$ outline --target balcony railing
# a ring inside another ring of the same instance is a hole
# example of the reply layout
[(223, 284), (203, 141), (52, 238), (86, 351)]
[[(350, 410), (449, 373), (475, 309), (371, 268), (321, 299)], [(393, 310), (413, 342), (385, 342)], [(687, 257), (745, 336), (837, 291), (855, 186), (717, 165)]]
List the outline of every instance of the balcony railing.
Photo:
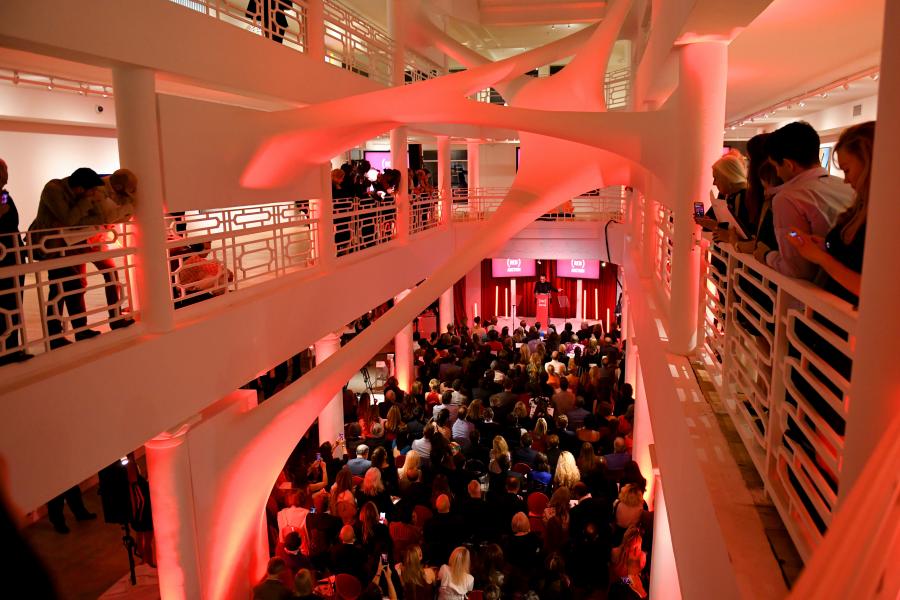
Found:
[(173, 300), (178, 307), (248, 287), (278, 277), (315, 266), (318, 255), (318, 219), (308, 200), (173, 214), (167, 215), (169, 266)]
[(77, 227), (0, 235), (0, 328), (0, 358), (20, 352), (37, 354), (71, 342), (73, 333), (76, 340), (95, 335), (92, 328), (105, 327), (117, 328), (131, 322), (127, 320), (136, 314), (133, 301), (134, 227), (127, 223), (113, 226)]
[[(621, 185), (592, 191), (573, 198), (540, 217), (539, 221), (602, 221), (612, 219), (620, 220), (623, 216), (627, 192)], [(508, 193), (509, 188), (475, 188), (470, 190), (464, 189), (452, 189), (452, 213), (454, 221), (475, 221), (489, 219), (499, 207)]]
[(434, 228), (440, 224), (441, 196), (438, 190), (428, 194), (413, 195), (410, 200), (410, 234), (414, 234)]
[(653, 213), (655, 232), (654, 238), (655, 246), (653, 250), (654, 262), (654, 273), (660, 287), (665, 294), (666, 298), (671, 298), (672, 254), (674, 230), (674, 223), (672, 211), (658, 202)]
[(386, 196), (382, 198), (373, 197), (334, 199), (333, 227), (337, 256), (342, 256), (385, 244), (394, 239), (397, 232), (396, 218), (397, 208), (394, 197)]
[(273, 40), (302, 53), (307, 50), (307, 34), (308, 4), (306, 0), (279, 0), (275, 1), (259, 0), (252, 4), (245, 0), (170, 0), (174, 3), (240, 28)]
[(324, 1), (325, 22), (325, 46), (326, 62), (378, 81), (386, 85), (392, 85), (392, 67), (394, 43), (387, 33), (340, 3), (329, 0)]
[(751, 255), (736, 253), (731, 246), (704, 242), (704, 266), (706, 270), (703, 327), (706, 361), (729, 412), (793, 540), (804, 559), (810, 558), (831, 522), (841, 483), (841, 468), (855, 343), (856, 313), (848, 303), (807, 282), (785, 277), (755, 260)]
[(630, 68), (626, 68), (613, 71), (607, 71), (605, 75), (604, 85), (605, 99), (607, 110), (627, 110), (630, 104), (630, 95), (632, 80), (632, 72)]

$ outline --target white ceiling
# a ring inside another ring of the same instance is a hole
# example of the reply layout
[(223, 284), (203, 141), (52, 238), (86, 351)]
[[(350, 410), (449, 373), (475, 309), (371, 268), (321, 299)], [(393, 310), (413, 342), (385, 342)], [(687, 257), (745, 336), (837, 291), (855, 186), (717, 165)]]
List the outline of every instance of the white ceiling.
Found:
[[(730, 44), (726, 112), (726, 123), (738, 119), (777, 103), (878, 64), (881, 47), (884, 0), (776, 0)], [(851, 92), (841, 91), (809, 103), (806, 111), (796, 111), (796, 117), (878, 92), (876, 88), (865, 89), (865, 83), (851, 85)]]

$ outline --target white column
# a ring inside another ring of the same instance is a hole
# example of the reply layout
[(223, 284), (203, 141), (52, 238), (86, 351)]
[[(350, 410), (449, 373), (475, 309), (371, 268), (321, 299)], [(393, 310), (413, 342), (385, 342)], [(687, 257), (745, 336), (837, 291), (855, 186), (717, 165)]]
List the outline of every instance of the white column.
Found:
[(654, 488), (654, 502), (653, 553), (648, 594), (655, 600), (681, 600), (682, 596), (679, 583), (678, 572), (667, 512), (663, 481), (659, 478)]
[[(655, 240), (655, 220), (657, 207), (656, 206), (655, 195), (649, 195), (645, 197), (641, 234), (639, 270), (642, 277), (651, 277), (654, 266)], [(655, 186), (650, 188), (655, 191)]]
[(896, 341), (900, 336), (900, 317), (897, 313), (896, 302), (900, 295), (900, 280), (894, 260), (898, 249), (897, 234), (900, 229), (900, 213), (896, 205), (896, 165), (900, 163), (900, 115), (896, 109), (900, 104), (900, 38), (893, 34), (900, 25), (900, 3), (887, 1), (886, 6), (879, 87), (878, 116), (866, 230), (865, 247), (850, 404), (839, 490), (840, 501), (844, 500), (869, 459), (878, 460), (873, 453), (889, 425), (900, 413), (900, 371), (896, 366)]
[(307, 0), (306, 39), (306, 44), (304, 50), (310, 57), (315, 59), (320, 62), (324, 62), (325, 56), (325, 25), (324, 0)]
[(321, 190), (319, 198), (313, 200), (313, 207), (314, 213), (318, 219), (316, 239), (314, 245), (319, 265), (326, 270), (333, 268), (337, 255), (334, 232), (333, 217), (333, 201), (331, 189), (330, 163), (324, 163), (320, 169)]
[(391, 159), (393, 168), (399, 170), (401, 175), (399, 187), (395, 195), (396, 213), (396, 236), (398, 240), (405, 240), (409, 237), (410, 217), (410, 200), (408, 192), (408, 155), (407, 132), (406, 127), (398, 127), (390, 131)]
[(692, 204), (695, 199), (704, 197), (711, 185), (711, 165), (721, 154), (723, 136), (722, 129), (725, 113), (725, 89), (727, 70), (727, 44), (710, 42), (682, 46), (679, 51), (679, 112), (678, 128), (681, 151), (671, 172), (674, 179), (670, 201), (674, 219), (671, 284), (671, 300), (669, 316), (670, 349), (674, 354), (687, 355), (696, 346), (699, 291), (700, 250), (695, 244), (699, 231), (693, 219)]
[(438, 188), (441, 195), (441, 224), (448, 224), (452, 219), (452, 195), (451, 184), (452, 180), (451, 169), (451, 146), (449, 136), (437, 136), (437, 157), (438, 161), (437, 168)]
[(453, 288), (451, 287), (441, 294), (439, 298), (439, 333), (443, 333), (447, 331), (447, 326), (454, 323), (454, 309)]
[[(318, 427), (320, 443), (329, 440), (333, 445), (339, 434), (344, 433), (343, 394), (340, 388), (318, 416)], [(331, 333), (316, 341), (314, 345), (316, 364), (317, 366), (340, 349), (340, 338), (337, 334)], [(337, 455), (341, 455), (344, 447), (340, 447)]]
[(550, 75), (550, 65), (547, 65), (540, 67), (537, 69), (539, 78), (545, 77), (549, 77)]
[(639, 466), (642, 472), (649, 480), (652, 469), (652, 463), (650, 453), (650, 447), (654, 439), (649, 414), (648, 403), (638, 349), (636, 347), (633, 356), (636, 373), (635, 377), (634, 394), (635, 403), (632, 456)]
[(145, 444), (150, 489), (160, 595), (167, 600), (191, 600), (204, 597), (201, 580), (198, 539), (196, 533), (195, 506), (189, 445), (184, 443), (188, 427), (184, 426), (174, 433), (159, 436)]
[(136, 206), (137, 238), (137, 280), (141, 319), (149, 332), (158, 333), (169, 331), (174, 327), (174, 312), (166, 244), (166, 226), (164, 218), (164, 202), (154, 72), (149, 69), (133, 67), (113, 67), (113, 84), (116, 112), (118, 147), (121, 167), (130, 169), (137, 175), (139, 200)]
[[(402, 390), (409, 391), (415, 376), (413, 366), (413, 327), (411, 322), (403, 327), (394, 337), (395, 355), (395, 364), (396, 376)], [(408, 289), (393, 297), (396, 304), (400, 302), (412, 291)]]
[(516, 279), (511, 277), (510, 281), (510, 285), (509, 289), (510, 297), (511, 312), (510, 316), (512, 320), (512, 326), (509, 330), (514, 331), (517, 325), (517, 309), (516, 296), (517, 292)]
[(579, 279), (576, 282), (576, 318), (579, 322), (579, 328), (580, 326), (580, 322), (584, 320), (583, 290), (583, 280)]
[(476, 189), (480, 187), (480, 145), (478, 141), (467, 141), (467, 184), (469, 199), (469, 209), (471, 216), (478, 218), (483, 208), (481, 205), (480, 199), (477, 195)]

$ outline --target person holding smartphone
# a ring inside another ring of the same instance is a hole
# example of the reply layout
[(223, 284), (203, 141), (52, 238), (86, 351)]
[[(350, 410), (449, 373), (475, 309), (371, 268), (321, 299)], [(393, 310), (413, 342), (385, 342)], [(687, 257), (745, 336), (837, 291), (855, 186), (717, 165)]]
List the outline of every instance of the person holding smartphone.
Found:
[[(7, 314), (9, 318), (3, 318), (0, 314), (0, 365), (24, 361), (34, 357), (19, 347), (20, 340), (19, 330), (23, 322), (22, 313), (24, 275), (0, 278), (0, 309)], [(14, 200), (6, 189), (8, 181), (8, 167), (6, 162), (0, 159), (0, 247), (3, 255), (0, 259), (0, 268), (25, 263), (25, 254), (18, 250), (23, 244), (19, 233), (19, 216)]]

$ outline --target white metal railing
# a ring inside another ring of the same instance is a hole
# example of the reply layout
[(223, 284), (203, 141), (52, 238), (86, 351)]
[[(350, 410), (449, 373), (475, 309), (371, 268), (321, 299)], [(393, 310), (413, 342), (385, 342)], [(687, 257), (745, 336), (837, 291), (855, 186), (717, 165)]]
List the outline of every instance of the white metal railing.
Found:
[(444, 69), (429, 59), (414, 51), (407, 49), (405, 55), (405, 65), (404, 82), (408, 84), (434, 78), (445, 74)]
[(654, 240), (655, 246), (653, 250), (654, 262), (654, 273), (661, 289), (663, 290), (667, 298), (671, 298), (671, 279), (674, 224), (672, 211), (663, 205), (658, 203), (654, 212), (654, 227), (655, 231)]
[(395, 45), (387, 33), (346, 7), (332, 0), (324, 0), (325, 24), (325, 46), (326, 62), (378, 81), (386, 85), (392, 85), (392, 59)]
[(318, 257), (318, 218), (308, 200), (171, 214), (167, 215), (169, 264), (173, 302), (180, 307), (314, 266)]
[(434, 228), (440, 223), (441, 197), (440, 192), (434, 191), (426, 194), (412, 195), (410, 199), (410, 234), (414, 234)]
[[(597, 221), (613, 219), (622, 220), (627, 193), (621, 185), (594, 190), (575, 197), (538, 218), (541, 221)], [(488, 219), (497, 210), (509, 191), (509, 188), (487, 188), (452, 189), (452, 217), (454, 221), (472, 221)]]
[(387, 243), (394, 239), (396, 232), (396, 216), (397, 208), (393, 196), (386, 196), (382, 198), (374, 197), (333, 199), (333, 231), (337, 255), (342, 256)]
[(307, 0), (169, 0), (176, 4), (217, 19), (221, 21), (273, 40), (298, 51), (305, 52), (308, 47), (307, 41), (308, 5)]
[(80, 227), (28, 231), (20, 234), (10, 233), (0, 235), (0, 352), (0, 358), (20, 352), (39, 353), (70, 343), (73, 333), (76, 341), (100, 334), (92, 328), (118, 328), (130, 324), (129, 316), (133, 316), (134, 227), (129, 223), (119, 225)]
[(50, 91), (61, 91), (101, 97), (112, 97), (112, 86), (100, 83), (83, 81), (51, 75), (34, 73), (13, 69), (0, 68), (0, 81), (6, 81), (14, 85), (46, 89)]
[(855, 339), (856, 313), (848, 303), (807, 282), (785, 277), (755, 260), (751, 255), (738, 253), (730, 246), (705, 243), (704, 348), (720, 394), (793, 540), (804, 559), (811, 556), (831, 522), (838, 495)]
[(630, 67), (613, 71), (607, 71), (604, 80), (604, 88), (607, 110), (624, 110), (629, 107), (630, 99), (630, 93), (632, 85), (632, 72)]

